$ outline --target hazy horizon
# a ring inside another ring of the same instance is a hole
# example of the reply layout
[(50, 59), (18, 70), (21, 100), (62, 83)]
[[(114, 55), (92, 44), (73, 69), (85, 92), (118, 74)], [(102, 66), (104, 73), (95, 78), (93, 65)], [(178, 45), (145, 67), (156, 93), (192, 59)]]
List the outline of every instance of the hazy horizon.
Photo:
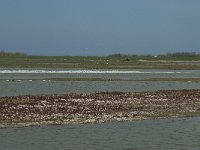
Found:
[(103, 0), (99, 1), (89, 0), (61, 0), (57, 1), (51, 0), (37, 0), (31, 1), (21, 0), (17, 1), (3, 0), (0, 3), (0, 50), (16, 52), (23, 52), (29, 55), (35, 55), (78, 56), (104, 56), (116, 53), (129, 54), (149, 54), (153, 55), (180, 52), (200, 52), (200, 32), (199, 28), (200, 24), (200, 8), (199, 10), (200, 1), (196, 0), (191, 1), (185, 0), (125, 0)]
[(84, 55), (82, 54), (58, 54), (60, 53), (56, 54), (51, 54), (45, 53), (47, 54), (43, 53), (45, 54), (34, 54), (33, 52), (33, 54), (25, 52), (26, 51), (16, 50), (12, 50), (0, 49), (0, 52), (16, 53), (20, 53), (28, 56), (108, 56), (117, 54), (126, 55), (131, 55), (129, 56), (134, 55), (142, 56), (149, 55), (153, 56), (162, 55), (166, 55), (180, 53), (186, 53), (195, 54), (199, 55), (200, 54), (200, 50), (196, 51), (169, 51), (158, 53), (127, 53), (119, 52), (107, 53), (99, 55), (93, 54), (91, 54), (93, 53)]

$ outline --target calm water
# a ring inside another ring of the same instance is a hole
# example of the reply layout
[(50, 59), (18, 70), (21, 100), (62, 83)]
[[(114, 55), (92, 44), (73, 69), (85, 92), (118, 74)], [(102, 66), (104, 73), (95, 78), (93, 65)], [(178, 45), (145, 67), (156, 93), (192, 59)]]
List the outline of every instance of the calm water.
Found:
[[(170, 82), (162, 81), (164, 82), (156, 81), (158, 82), (152, 81), (138, 81), (140, 80), (152, 78), (196, 78), (200, 77), (200, 71), (188, 70), (179, 71), (169, 70), (137, 70), (130, 72), (127, 70), (123, 70), (112, 72), (105, 72), (101, 71), (97, 72), (81, 72), (83, 71), (69, 73), (70, 70), (62, 70), (64, 73), (59, 72), (60, 70), (53, 70), (56, 72), (48, 72), (48, 70), (44, 70), (44, 72), (35, 72), (35, 74), (33, 69), (27, 73), (27, 71), (6, 73), (0, 70), (0, 96), (28, 95), (49, 94), (61, 94), (73, 92), (74, 93), (89, 93), (107, 91), (121, 91), (126, 92), (147, 91), (151, 90), (172, 89), (200, 89), (200, 84), (197, 82)], [(135, 81), (58, 81), (48, 80), (42, 81), (46, 78), (93, 78), (114, 79), (131, 80)], [(28, 80), (34, 80), (31, 82)], [(125, 71), (125, 73), (121, 72)]]
[(200, 118), (182, 118), (180, 119), (171, 119), (149, 120), (142, 121), (122, 122), (95, 124), (67, 125), (56, 126), (34, 127), (23, 128), (5, 129), (0, 129), (0, 149), (13, 150), (36, 150), (45, 150), (43, 149), (54, 150), (72, 149), (77, 150), (78, 149), (85, 150), (103, 150), (101, 149), (110, 150), (154, 150), (173, 150), (200, 150)]

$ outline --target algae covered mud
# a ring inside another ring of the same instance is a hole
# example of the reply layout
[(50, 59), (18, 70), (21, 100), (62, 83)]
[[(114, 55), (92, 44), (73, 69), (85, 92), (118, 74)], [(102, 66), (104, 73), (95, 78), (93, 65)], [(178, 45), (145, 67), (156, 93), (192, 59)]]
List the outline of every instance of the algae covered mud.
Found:
[(36, 125), (64, 124), (90, 123), (112, 121), (122, 121), (133, 120), (152, 119), (174, 117), (181, 117), (200, 116), (200, 90), (161, 90), (163, 91), (149, 92), (126, 93), (116, 92), (108, 93), (82, 94), (70, 94), (59, 96), (27, 96), (5, 97), (0, 97), (0, 127), (20, 127)]

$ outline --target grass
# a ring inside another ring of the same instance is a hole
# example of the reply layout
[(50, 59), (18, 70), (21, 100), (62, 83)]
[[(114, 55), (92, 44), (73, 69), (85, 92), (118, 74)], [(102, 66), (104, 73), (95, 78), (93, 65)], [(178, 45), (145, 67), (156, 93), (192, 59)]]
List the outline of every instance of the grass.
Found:
[(158, 57), (148, 56), (136, 56), (120, 57), (106, 56), (108, 57), (86, 56), (12, 56), (14, 57), (8, 56), (0, 56), (0, 64), (1, 68), (61, 68), (88, 69), (196, 69), (196, 70), (200, 69), (200, 58), (199, 56), (189, 57), (183, 56), (185, 57), (163, 56)]
[(200, 82), (200, 78), (152, 78), (143, 80), (141, 81), (172, 81), (187, 82)]
[[(27, 81), (32, 80), (29, 82), (34, 81), (39, 81), (44, 80), (49, 81), (47, 80), (52, 81), (135, 81), (133, 80), (128, 80), (118, 79), (114, 79), (106, 78), (108, 79), (104, 78), (49, 78), (35, 79), (23, 79), (19, 78), (17, 79), (13, 79), (8, 81), (12, 81), (14, 82), (18, 80)], [(0, 81), (2, 80), (6, 80), (4, 79), (0, 79)]]
[(97, 78), (48, 78), (45, 80), (59, 81), (120, 81), (120, 79), (111, 79)]

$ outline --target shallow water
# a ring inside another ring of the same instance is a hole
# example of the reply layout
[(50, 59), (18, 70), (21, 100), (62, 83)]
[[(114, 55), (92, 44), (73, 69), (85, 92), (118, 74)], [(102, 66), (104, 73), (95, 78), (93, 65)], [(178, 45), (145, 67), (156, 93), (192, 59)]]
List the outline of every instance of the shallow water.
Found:
[[(91, 70), (41, 70), (4, 70), (0, 69), (0, 96), (5, 96), (28, 95), (53, 94), (77, 93), (88, 93), (108, 91), (115, 91), (130, 92), (145, 91), (167, 89), (200, 89), (200, 84), (197, 82), (188, 82), (162, 81), (138, 81), (140, 80), (154, 78), (196, 78), (200, 77), (200, 71), (190, 70), (180, 70), (176, 71), (172, 70), (136, 70), (132, 71), (128, 70), (109, 70), (97, 70), (99, 71)], [(63, 81), (43, 80), (46, 78), (95, 78), (110, 79), (131, 80), (135, 81)]]
[(199, 126), (200, 122), (200, 118), (182, 118), (178, 119), (171, 119), (149, 120), (140, 121), (122, 122), (103, 123), (97, 124), (64, 125), (56, 126), (32, 127), (24, 128), (20, 128), (0, 129), (0, 149), (4, 149), (9, 150), (13, 149), (18, 150), (27, 150), (25, 149), (33, 150), (37, 149), (38, 150), (49, 149), (47, 150), (55, 149), (59, 150), (66, 149), (80, 149), (95, 150), (93, 149), (102, 150), (102, 149), (109, 150), (142, 150), (147, 149), (158, 150), (162, 149), (163, 150), (189, 150), (196, 150), (200, 149), (200, 128)]

